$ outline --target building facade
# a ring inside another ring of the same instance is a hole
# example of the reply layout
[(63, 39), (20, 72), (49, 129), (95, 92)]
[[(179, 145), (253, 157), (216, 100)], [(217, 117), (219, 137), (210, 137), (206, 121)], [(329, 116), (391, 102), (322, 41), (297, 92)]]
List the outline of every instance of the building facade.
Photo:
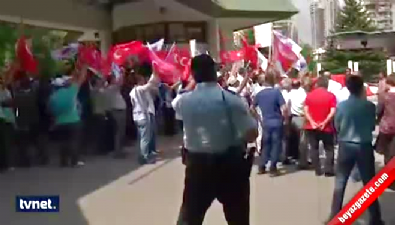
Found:
[(294, 20), (290, 19), (291, 20), (284, 20), (278, 21), (273, 23), (273, 30), (275, 30), (279, 32), (285, 36), (292, 39), (293, 40), (297, 43), (299, 43), (300, 42), (298, 30)]
[(391, 0), (367, 0), (363, 1), (365, 8), (369, 13), (372, 19), (380, 30), (387, 30), (385, 31), (395, 30), (394, 18), (395, 14), (394, 9), (395, 11), (395, 4), (393, 4)]
[(310, 11), (312, 27), (312, 32), (313, 46), (315, 49), (325, 47), (327, 43), (327, 37), (329, 37), (335, 29), (337, 16), (339, 12), (340, 8), (338, 0), (313, 0), (310, 6)]
[[(19, 0), (0, 1), (0, 20), (9, 22), (20, 23), (23, 19), (23, 23), (43, 27), (83, 32), (92, 39), (99, 39), (104, 53), (112, 44), (135, 40), (148, 41), (154, 41), (160, 38), (165, 38), (169, 42), (187, 43), (191, 39), (196, 39), (199, 43), (207, 45), (210, 52), (214, 55), (218, 55), (219, 47), (219, 29), (225, 36), (232, 37), (233, 31), (272, 21), (286, 19), (297, 13), (297, 9), (287, 0), (276, 1), (268, 0), (235, 0), (231, 1), (193, 0), (106, 0), (37, 0), (33, 1)], [(232, 47), (234, 43), (226, 43)]]
[(325, 44), (325, 9), (323, 4), (319, 1), (313, 1), (310, 6), (311, 23), (312, 25), (311, 29), (312, 33), (312, 42), (313, 46), (311, 46), (315, 49), (317, 49), (324, 46)]

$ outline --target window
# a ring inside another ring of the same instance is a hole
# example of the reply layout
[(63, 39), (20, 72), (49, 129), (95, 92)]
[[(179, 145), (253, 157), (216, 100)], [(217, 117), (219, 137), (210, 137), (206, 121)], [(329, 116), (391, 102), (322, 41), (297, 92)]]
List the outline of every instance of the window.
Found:
[(186, 42), (187, 40), (185, 33), (185, 31), (184, 24), (180, 23), (172, 23), (174, 24), (169, 24), (168, 33), (170, 43), (171, 42)]
[(205, 37), (205, 30), (203, 25), (191, 25), (186, 27), (187, 39), (189, 40), (196, 39), (198, 43), (199, 42), (205, 42), (206, 38)]
[(143, 25), (131, 26), (119, 29), (118, 31), (114, 32), (115, 41), (116, 43), (129, 41), (138, 40), (145, 42), (154, 42), (165, 37), (165, 41), (169, 44), (174, 42), (181, 43), (186, 43), (190, 40), (195, 39), (200, 43), (207, 43), (206, 32), (207, 27), (205, 22), (169, 22), (167, 23), (160, 23)]

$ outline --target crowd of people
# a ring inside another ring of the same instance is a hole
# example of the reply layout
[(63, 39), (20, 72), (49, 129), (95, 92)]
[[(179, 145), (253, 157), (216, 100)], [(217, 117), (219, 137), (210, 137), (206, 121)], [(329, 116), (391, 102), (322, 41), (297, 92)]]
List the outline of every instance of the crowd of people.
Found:
[[(136, 132), (139, 146), (138, 163), (143, 164), (155, 163), (158, 154), (156, 143), (159, 113), (163, 121), (165, 133), (172, 135), (178, 131), (177, 121), (183, 131), (183, 146), (181, 151), (186, 167), (185, 186), (179, 224), (202, 224), (206, 210), (214, 199), (218, 199), (224, 206), (226, 218), (230, 224), (249, 225), (249, 178), (255, 154), (258, 155), (258, 175), (269, 173), (271, 177), (282, 175), (279, 165), (295, 164), (299, 170), (314, 170), (316, 176), (336, 177), (331, 218), (341, 210), (346, 185), (351, 173), (359, 174), (365, 185), (375, 175), (374, 160), (374, 149), (385, 156), (385, 164), (395, 155), (394, 145), (395, 127), (395, 75), (382, 76), (379, 85), (378, 106), (367, 100), (363, 77), (348, 70), (345, 72), (347, 80), (345, 86), (331, 79), (331, 72), (325, 71), (316, 79), (309, 73), (302, 74), (296, 79), (284, 78), (271, 66), (265, 71), (256, 71), (242, 64), (234, 64), (231, 69), (220, 68), (209, 55), (203, 54), (193, 58), (191, 66), (192, 74), (191, 79), (171, 85), (162, 83), (159, 76), (149, 63), (125, 65), (120, 73), (103, 78), (86, 66), (67, 61), (64, 76), (53, 79), (29, 76), (21, 71), (17, 62), (4, 70), (0, 83), (0, 171), (6, 171), (10, 168), (49, 164), (51, 156), (48, 145), (52, 132), (60, 145), (59, 164), (63, 167), (76, 167), (84, 165), (83, 155), (111, 153), (115, 158), (124, 158), (128, 154), (123, 148), (128, 129)], [(377, 201), (370, 207), (372, 225), (382, 225), (379, 205)], [(325, 158), (323, 166), (320, 159), (320, 145), (321, 141), (325, 152)], [(373, 147), (373, 132), (379, 123), (379, 135)], [(335, 145), (339, 145), (339, 153), (335, 164)]]
[[(278, 165), (296, 164), (299, 170), (314, 170), (316, 176), (336, 177), (331, 213), (329, 219), (335, 217), (342, 207), (346, 185), (351, 173), (356, 177), (358, 173), (365, 186), (375, 175), (375, 166), (374, 149), (384, 155), (386, 164), (394, 155), (393, 139), (395, 132), (394, 96), (395, 75), (381, 78), (378, 96), (378, 107), (367, 99), (365, 84), (361, 74), (345, 71), (346, 79), (345, 86), (331, 79), (330, 71), (323, 71), (316, 80), (309, 74), (300, 74), (298, 79), (283, 78), (273, 67), (262, 73), (256, 73), (245, 68), (232, 68), (231, 72), (222, 71), (215, 73), (214, 61), (207, 54), (195, 58), (192, 62), (192, 71), (197, 85), (194, 91), (182, 94), (173, 105), (184, 124), (184, 136), (186, 173), (182, 208), (178, 224), (202, 224), (206, 212), (215, 198), (223, 204), (225, 217), (229, 224), (249, 224), (249, 178), (253, 161), (254, 151), (258, 150), (258, 175), (269, 173), (272, 178), (283, 174)], [(379, 203), (375, 201), (369, 209), (371, 216), (369, 225), (383, 225)], [(378, 122), (380, 131), (377, 143), (373, 146), (373, 133)], [(323, 165), (320, 158), (320, 145), (321, 141), (325, 152)], [(338, 157), (335, 164), (335, 145), (339, 145)]]
[(29, 75), (23, 72), (17, 62), (11, 65), (3, 70), (0, 80), (0, 171), (4, 172), (21, 167), (42, 166), (49, 165), (58, 151), (53, 151), (52, 146), (58, 146), (59, 152), (59, 162), (61, 167), (78, 167), (84, 165), (88, 155), (110, 155), (116, 158), (126, 158), (130, 152), (124, 149), (128, 141), (138, 138), (141, 149), (138, 161), (142, 164), (155, 162), (157, 151), (155, 142), (157, 124), (156, 119), (164, 122), (160, 124), (165, 135), (175, 135), (179, 130), (176, 124), (174, 112), (171, 106), (171, 101), (174, 97), (176, 85), (172, 87), (161, 82), (155, 76), (150, 80), (152, 69), (150, 64), (143, 64), (135, 67), (125, 66), (120, 74), (104, 77), (86, 66), (79, 66), (71, 60), (64, 60), (64, 76), (59, 76), (51, 79), (43, 77)]

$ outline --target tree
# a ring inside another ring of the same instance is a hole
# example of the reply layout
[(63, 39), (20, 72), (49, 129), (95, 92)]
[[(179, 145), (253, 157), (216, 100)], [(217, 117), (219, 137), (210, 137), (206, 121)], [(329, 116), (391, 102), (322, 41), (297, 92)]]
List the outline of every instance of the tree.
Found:
[(305, 44), (301, 46), (302, 48), (301, 54), (305, 59), (307, 64), (308, 70), (308, 71), (313, 72), (315, 70), (316, 66), (316, 61), (314, 60), (313, 51), (312, 47), (310, 45), (306, 44)]
[[(358, 50), (336, 50), (333, 45), (329, 43), (329, 47), (326, 52), (322, 61), (323, 69), (329, 70), (334, 74), (343, 73), (347, 67), (348, 61), (359, 62), (359, 70), (367, 81), (372, 81), (379, 72), (386, 68), (386, 54), (380, 49), (366, 49), (362, 48)], [(377, 28), (371, 19), (361, 0), (345, 0), (345, 5), (340, 12), (337, 19), (334, 32), (345, 32), (360, 31), (371, 32), (377, 30)], [(335, 36), (329, 40), (332, 44), (337, 36)]]
[(4, 66), (8, 62), (15, 58), (15, 45), (18, 39), (22, 34), (32, 39), (32, 50), (33, 54), (39, 62), (39, 70), (40, 76), (51, 76), (55, 75), (59, 66), (56, 61), (52, 58), (51, 53), (52, 50), (62, 47), (65, 38), (67, 34), (67, 31), (51, 30), (49, 29), (8, 23), (2, 22), (4, 23), (0, 23), (0, 68)]
[(357, 0), (345, 0), (345, 5), (341, 11), (339, 12), (335, 29), (335, 32), (358, 31), (357, 30), (365, 31), (369, 32), (377, 30), (377, 28), (374, 23), (371, 19), (369, 14), (366, 10), (363, 4), (363, 1)]
[(323, 68), (335, 74), (343, 73), (347, 67), (349, 60), (359, 63), (359, 69), (363, 76), (366, 81), (371, 81), (375, 79), (377, 74), (382, 71), (386, 69), (386, 55), (383, 51), (375, 50), (366, 50), (356, 51), (344, 50), (344, 51), (333, 49), (328, 49), (324, 57), (323, 62)]

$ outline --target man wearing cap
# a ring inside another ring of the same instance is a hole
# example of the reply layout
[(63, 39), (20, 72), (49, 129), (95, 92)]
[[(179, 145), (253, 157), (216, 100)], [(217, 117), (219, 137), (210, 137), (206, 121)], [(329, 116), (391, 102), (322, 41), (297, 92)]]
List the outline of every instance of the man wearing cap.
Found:
[(192, 73), (197, 85), (195, 90), (188, 93), (183, 94), (175, 106), (175, 110), (182, 118), (184, 125), (184, 142), (186, 150), (186, 161), (185, 182), (182, 206), (178, 225), (201, 225), (207, 210), (215, 199), (222, 203), (226, 219), (228, 224), (239, 225), (249, 225), (249, 202), (250, 188), (249, 179), (252, 162), (252, 156), (245, 151), (246, 143), (255, 141), (258, 135), (257, 123), (239, 97), (223, 90), (217, 83), (217, 78), (214, 61), (210, 56), (203, 54), (194, 58), (191, 65)]

